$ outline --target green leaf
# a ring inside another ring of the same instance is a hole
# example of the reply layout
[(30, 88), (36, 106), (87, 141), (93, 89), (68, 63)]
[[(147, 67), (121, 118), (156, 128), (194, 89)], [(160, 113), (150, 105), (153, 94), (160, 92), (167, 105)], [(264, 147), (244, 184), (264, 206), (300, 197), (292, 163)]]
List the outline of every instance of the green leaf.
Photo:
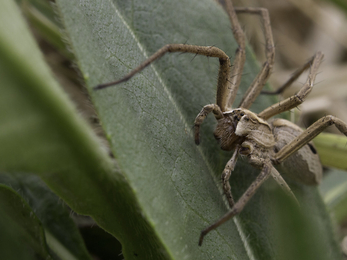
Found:
[(346, 173), (347, 172), (335, 169), (331, 169), (327, 172), (320, 189), (323, 197), (329, 211), (333, 215), (335, 220), (339, 223), (342, 223), (346, 219), (347, 215), (347, 178)]
[[(196, 245), (201, 230), (228, 211), (221, 195), (219, 177), (230, 154), (220, 150), (212, 135), (215, 122), (211, 119), (206, 121), (202, 127), (202, 146), (194, 146), (191, 129), (194, 119), (203, 105), (214, 103), (218, 61), (192, 55), (167, 55), (126, 83), (103, 91), (93, 92), (92, 87), (98, 84), (118, 79), (137, 66), (151, 54), (167, 43), (183, 43), (218, 46), (232, 57), (236, 47), (227, 17), (222, 8), (212, 1), (202, 0), (157, 1), (153, 0), (123, 1), (119, 0), (98, 2), (85, 0), (81, 2), (58, 0), (58, 6), (74, 51), (112, 149), (116, 162), (135, 193), (144, 216), (172, 259), (279, 259), (278, 243), (270, 231), (273, 227), (271, 215), (274, 209), (281, 210), (274, 202), (275, 193), (263, 186), (240, 215), (209, 234), (201, 248)], [(316, 236), (322, 238), (323, 243), (318, 243), (323, 249), (319, 259), (340, 259), (340, 254), (332, 232), (329, 216), (315, 187), (305, 187), (300, 184), (291, 184), (299, 200), (304, 205), (303, 210), (317, 219), (313, 223)], [(241, 195), (259, 172), (240, 160), (231, 179), (232, 191), (236, 198)], [(258, 70), (254, 57), (248, 55), (240, 93), (245, 91), (254, 78)], [(275, 101), (268, 97), (260, 97), (251, 108), (258, 112)], [(146, 256), (126, 254), (128, 245), (124, 244), (126, 259)], [(294, 232), (292, 239), (298, 238)]]
[(4, 184), (9, 187), (17, 191), (18, 195), (22, 197), (31, 208), (31, 209), (35, 214), (42, 224), (44, 228), (48, 245), (52, 251), (62, 259), (91, 259), (85, 247), (82, 239), (73, 220), (69, 217), (69, 213), (58, 197), (49, 190), (47, 186), (43, 183), (41, 179), (34, 175), (28, 174), (10, 174), (0, 173), (0, 183)]
[(77, 113), (66, 95), (54, 80), (24, 22), (14, 1), (0, 1), (0, 8), (0, 121), (0, 171), (7, 172), (14, 172), (33, 173), (40, 176), (56, 194), (78, 213), (92, 216), (99, 225), (115, 236), (123, 243), (124, 255), (146, 255), (150, 259), (165, 259), (166, 251), (141, 211), (132, 189), (117, 169), (116, 164), (110, 160), (107, 153), (91, 129)]
[(26, 202), (12, 189), (0, 183), (0, 227), (2, 227), (0, 234), (0, 245), (1, 257), (4, 259), (37, 259), (52, 259), (48, 251), (45, 239), (44, 231), (39, 220)]
[[(317, 228), (326, 225), (321, 219), (312, 218), (312, 213), (322, 214), (322, 212), (304, 211), (300, 209), (294, 201), (284, 194), (277, 185), (275, 190), (274, 203), (275, 207), (269, 209), (272, 213), (272, 226), (273, 224), (272, 232), (278, 244), (278, 250), (279, 254), (278, 259), (284, 260), (303, 259), (329, 259), (326, 251), (325, 250), (332, 245), (326, 246), (324, 243), (330, 242), (318, 236)], [(339, 259), (342, 257), (336, 251), (335, 256)], [(329, 232), (324, 235), (333, 236), (332, 232)], [(308, 205), (300, 205), (303, 207)], [(324, 210), (324, 207), (320, 208)], [(333, 256), (332, 259), (336, 259)]]
[(73, 59), (73, 57), (69, 51), (66, 48), (64, 41), (62, 37), (60, 25), (55, 18), (54, 11), (50, 2), (39, 0), (16, 0), (22, 11), (32, 26), (38, 34), (57, 49), (68, 58)]
[(346, 136), (327, 133), (322, 133), (313, 140), (321, 159), (322, 164), (326, 166), (340, 169), (347, 170), (347, 163), (346, 159), (347, 153), (347, 138)]
[[(197, 242), (200, 230), (228, 211), (220, 193), (219, 176), (230, 154), (221, 151), (212, 136), (214, 121), (209, 119), (203, 126), (203, 143), (199, 148), (193, 144), (190, 126), (201, 106), (214, 101), (216, 77), (218, 68), (215, 60), (183, 55), (169, 55), (131, 81), (118, 88), (92, 94), (116, 160), (111, 161), (89, 127), (78, 115), (71, 104), (52, 78), (13, 1), (0, 1), (0, 8), (0, 144), (1, 171), (34, 173), (42, 178), (49, 186), (77, 212), (92, 216), (100, 226), (118, 238), (123, 243), (123, 255), (127, 259), (278, 259), (280, 245), (272, 234), (273, 224), (271, 216), (281, 209), (274, 202), (277, 195), (266, 185), (259, 191), (239, 217), (235, 218), (209, 234), (203, 247), (198, 247)], [(236, 47), (231, 36), (228, 20), (221, 8), (211, 1), (172, 1), (104, 2), (84, 1), (80, 2), (60, 0), (58, 3), (82, 72), (90, 88), (98, 83), (119, 77), (145, 59), (146, 53), (152, 53), (166, 43), (187, 41), (192, 44), (215, 45), (223, 49), (231, 56)], [(313, 223), (316, 237), (323, 238), (321, 259), (339, 259), (339, 253), (332, 234), (329, 218), (315, 188), (292, 184), (297, 196), (307, 212), (316, 219)], [(237, 199), (255, 177), (257, 171), (240, 161), (232, 179), (232, 190)], [(242, 84), (242, 92), (249, 85), (258, 70), (252, 57), (248, 57)], [(263, 97), (251, 108), (257, 111), (271, 104), (273, 100)], [(8, 223), (12, 230), (18, 229), (7, 216), (0, 216), (5, 235), (10, 233), (3, 223)], [(291, 241), (300, 241), (294, 231)], [(14, 241), (18, 236), (16, 231), (10, 238)]]
[(346, 13), (347, 13), (347, 5), (346, 1), (342, 0), (325, 0), (332, 3), (333, 3), (342, 10)]

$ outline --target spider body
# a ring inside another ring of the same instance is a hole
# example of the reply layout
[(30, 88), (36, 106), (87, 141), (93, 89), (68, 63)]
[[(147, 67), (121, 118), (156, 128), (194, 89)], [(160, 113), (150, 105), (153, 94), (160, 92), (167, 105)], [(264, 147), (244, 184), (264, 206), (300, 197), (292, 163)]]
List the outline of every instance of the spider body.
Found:
[[(281, 119), (270, 120), (271, 117), (296, 107), (302, 103), (313, 87), (319, 66), (323, 59), (323, 54), (319, 51), (306, 63), (293, 74), (279, 89), (276, 93), (281, 92), (292, 84), (304, 71), (309, 70), (307, 80), (301, 89), (294, 95), (269, 107), (257, 114), (249, 110), (250, 107), (262, 90), (271, 72), (273, 66), (275, 53), (275, 46), (273, 42), (269, 16), (267, 10), (262, 8), (234, 8), (231, 0), (225, 0), (226, 10), (230, 20), (234, 37), (238, 45), (232, 65), (230, 59), (225, 52), (214, 46), (201, 46), (182, 44), (169, 44), (164, 46), (147, 59), (141, 65), (119, 80), (113, 82), (97, 85), (95, 89), (101, 89), (127, 81), (154, 61), (167, 53), (175, 52), (192, 53), (205, 56), (218, 58), (220, 63), (217, 87), (216, 103), (205, 105), (196, 118), (194, 124), (194, 138), (197, 146), (200, 142), (200, 127), (207, 115), (212, 112), (217, 120), (217, 126), (213, 136), (220, 142), (221, 149), (229, 151), (234, 150), (232, 157), (227, 163), (221, 176), (224, 193), (231, 209), (213, 224), (203, 230), (200, 236), (199, 245), (201, 245), (206, 234), (215, 229), (231, 218), (240, 213), (261, 185), (271, 176), (280, 186), (286, 192), (296, 200), (289, 187), (274, 166), (281, 172), (305, 184), (312, 185), (319, 184), (322, 177), (322, 167), (315, 149), (310, 141), (330, 125), (335, 125), (341, 133), (347, 136), (347, 124), (341, 120), (331, 115), (321, 118), (304, 131), (288, 121)], [(245, 37), (236, 15), (245, 13), (260, 16), (264, 27), (266, 60), (263, 64), (260, 71), (244, 95), (240, 103), (236, 108), (232, 108), (241, 80), (245, 59)], [(234, 202), (230, 186), (229, 179), (237, 161), (239, 155), (246, 156), (252, 166), (260, 169), (260, 173), (250, 186), (238, 200)]]
[(254, 113), (247, 109), (238, 108), (233, 110), (224, 112), (223, 114), (223, 118), (219, 119), (214, 134), (215, 138), (220, 141), (221, 150), (234, 150), (236, 146), (240, 146), (240, 154), (248, 157), (251, 165), (257, 167), (261, 164), (260, 161), (271, 158), (275, 143), (275, 139), (270, 126), (267, 122), (260, 118)]
[(307, 185), (318, 185), (322, 178), (322, 168), (319, 157), (314, 146), (311, 142), (304, 146), (283, 162), (279, 164), (275, 158), (276, 153), (292, 141), (304, 131), (301, 128), (287, 120), (281, 119), (270, 120), (270, 122), (265, 121), (249, 110), (247, 109), (240, 108), (224, 112), (223, 117), (217, 120), (217, 125), (214, 134), (215, 138), (220, 142), (221, 149), (229, 151), (234, 150), (236, 146), (239, 146), (239, 154), (247, 157), (251, 165), (257, 168), (262, 168), (267, 161), (271, 161), (281, 173), (290, 177)]

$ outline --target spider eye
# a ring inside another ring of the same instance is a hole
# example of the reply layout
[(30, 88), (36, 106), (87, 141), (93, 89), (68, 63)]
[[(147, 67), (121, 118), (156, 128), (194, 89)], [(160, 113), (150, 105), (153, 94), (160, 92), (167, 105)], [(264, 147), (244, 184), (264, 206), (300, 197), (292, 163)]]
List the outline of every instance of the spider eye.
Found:
[(249, 121), (249, 118), (247, 117), (243, 118), (247, 121)]
[(241, 116), (244, 116), (244, 113), (241, 113)]

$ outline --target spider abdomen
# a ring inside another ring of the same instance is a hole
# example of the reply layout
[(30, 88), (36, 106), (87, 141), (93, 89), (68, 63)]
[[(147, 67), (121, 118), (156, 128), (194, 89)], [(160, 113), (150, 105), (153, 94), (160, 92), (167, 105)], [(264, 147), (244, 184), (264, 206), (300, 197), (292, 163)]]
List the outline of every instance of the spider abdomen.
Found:
[[(307, 185), (318, 185), (322, 178), (322, 167), (319, 156), (316, 151), (314, 147), (313, 143), (310, 142), (301, 148), (276, 167), (280, 172), (294, 179)], [(276, 139), (275, 152), (277, 152), (303, 132), (301, 128), (294, 124), (286, 120), (282, 119), (275, 119), (272, 123), (273, 128), (273, 132)]]

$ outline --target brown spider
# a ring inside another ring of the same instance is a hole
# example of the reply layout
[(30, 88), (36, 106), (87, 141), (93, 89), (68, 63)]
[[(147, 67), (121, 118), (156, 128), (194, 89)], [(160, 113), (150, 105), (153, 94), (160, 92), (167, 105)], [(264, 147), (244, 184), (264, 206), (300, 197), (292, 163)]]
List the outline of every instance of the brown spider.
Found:
[[(223, 189), (231, 209), (217, 221), (202, 231), (199, 240), (201, 246), (205, 235), (242, 211), (244, 207), (264, 181), (271, 176), (276, 180), (285, 191), (295, 198), (287, 184), (273, 165), (277, 165), (277, 169), (293, 178), (307, 185), (316, 185), (320, 183), (322, 176), (322, 168), (319, 157), (310, 141), (327, 127), (334, 124), (343, 134), (347, 135), (347, 124), (331, 115), (321, 118), (304, 131), (293, 123), (283, 119), (267, 120), (273, 116), (296, 107), (301, 104), (312, 90), (318, 68), (323, 59), (323, 55), (320, 51), (298, 70), (291, 77), (277, 92), (282, 91), (293, 83), (305, 70), (310, 69), (309, 74), (306, 82), (299, 92), (292, 96), (267, 108), (258, 114), (253, 113), (248, 109), (260, 93), (271, 72), (274, 61), (275, 51), (269, 17), (267, 10), (262, 8), (234, 8), (230, 0), (226, 0), (226, 8), (233, 30), (234, 37), (238, 44), (233, 66), (231, 66), (230, 58), (219, 48), (210, 46), (200, 46), (181, 44), (169, 44), (160, 49), (135, 69), (120, 80), (96, 86), (95, 89), (102, 89), (126, 81), (157, 59), (161, 57), (168, 52), (187, 52), (206, 56), (219, 58), (220, 65), (218, 79), (216, 104), (205, 105), (194, 121), (195, 142), (198, 146), (200, 142), (199, 132), (200, 126), (208, 114), (212, 111), (217, 121), (217, 125), (214, 135), (223, 150), (234, 150), (232, 158), (228, 161), (222, 174)], [(238, 108), (232, 108), (240, 82), (245, 60), (245, 37), (235, 13), (246, 13), (260, 15), (264, 26), (266, 59), (261, 70), (245, 94)], [(251, 165), (261, 170), (258, 176), (235, 204), (230, 189), (229, 179), (237, 161), (238, 155), (243, 155), (247, 157)]]

